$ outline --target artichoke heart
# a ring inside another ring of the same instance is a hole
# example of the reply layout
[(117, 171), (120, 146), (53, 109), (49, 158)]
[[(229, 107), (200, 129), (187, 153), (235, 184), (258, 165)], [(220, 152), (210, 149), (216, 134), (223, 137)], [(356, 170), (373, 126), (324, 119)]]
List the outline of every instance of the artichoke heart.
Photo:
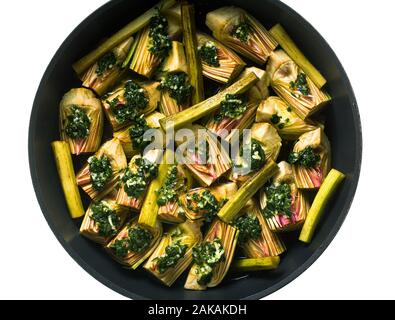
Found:
[(147, 130), (152, 129), (160, 129), (160, 125), (159, 120), (165, 117), (164, 115), (158, 112), (154, 112), (146, 116), (142, 115), (132, 121), (131, 125), (119, 131), (114, 132), (113, 136), (119, 140), (124, 150), (126, 157), (130, 158), (142, 151), (150, 141), (144, 140), (144, 134)]
[(216, 218), (212, 223), (203, 241), (200, 245), (195, 247), (192, 253), (194, 263), (189, 272), (184, 288), (192, 290), (204, 290), (208, 287), (215, 287), (221, 283), (228, 271), (234, 255), (238, 237), (238, 230), (232, 226)]
[(130, 48), (133, 42), (133, 38), (129, 38), (124, 41), (113, 49), (105, 54), (86, 71), (81, 77), (82, 85), (85, 87), (91, 88), (93, 90), (100, 96), (104, 94), (123, 74), (122, 64), (126, 58)]
[(138, 224), (136, 219), (132, 219), (105, 247), (106, 250), (115, 261), (129, 268), (136, 269), (149, 257), (158, 245), (161, 240), (163, 229), (161, 223), (157, 222), (156, 227), (152, 229), (148, 229)]
[(319, 188), (329, 171), (331, 166), (331, 150), (329, 141), (322, 128), (316, 128), (318, 129), (302, 134), (295, 144), (293, 150), (289, 156), (288, 162), (292, 164), (292, 167), (295, 178), (296, 186), (301, 189), (315, 189)]
[(194, 133), (193, 137), (186, 137), (186, 139), (176, 139), (176, 143), (181, 144), (181, 143), (186, 145), (184, 156), (187, 168), (191, 171), (193, 175), (202, 186), (209, 186), (219, 179), (222, 176), (231, 168), (231, 161), (227, 152), (220, 142), (216, 140), (210, 132), (203, 127), (196, 125), (185, 126)]
[(220, 8), (208, 13), (206, 17), (206, 24), (213, 33), (213, 36), (227, 46), (244, 56), (261, 65), (265, 64), (270, 55), (277, 46), (277, 43), (259, 21), (242, 9), (234, 6), (230, 6)]
[(100, 146), (102, 137), (104, 116), (103, 115), (101, 101), (95, 97), (94, 93), (90, 90), (85, 88), (78, 88), (76, 89), (72, 89), (64, 95), (60, 103), (60, 135), (62, 140), (68, 142), (72, 154), (76, 154), (96, 152)]
[(256, 67), (249, 67), (244, 70), (237, 79), (238, 80), (244, 77), (251, 73), (255, 74), (257, 76), (259, 80), (258, 81), (246, 94), (249, 101), (255, 101), (259, 103), (264, 99), (265, 99), (269, 96), (269, 92), (270, 80), (268, 73), (264, 70)]
[(102, 99), (105, 113), (112, 126), (115, 131), (119, 130), (129, 125), (139, 116), (143, 114), (147, 115), (153, 112), (157, 107), (160, 100), (160, 93), (157, 89), (160, 84), (159, 82), (149, 81), (139, 81), (130, 79), (126, 79), (117, 87), (111, 92), (105, 95)]
[(200, 230), (200, 223), (187, 220), (186, 221), (178, 225), (171, 227), (166, 234), (164, 234), (159, 244), (154, 251), (145, 264), (144, 268), (151, 273), (163, 283), (170, 287), (188, 267), (192, 261), (192, 250), (194, 246), (201, 242), (202, 238), (202, 234)]
[(115, 201), (111, 195), (107, 199), (107, 197), (97, 202), (92, 202), (86, 212), (80, 228), (80, 233), (91, 240), (102, 245), (106, 244), (119, 232), (128, 217), (129, 213), (128, 209), (119, 205)]
[(278, 97), (272, 96), (260, 103), (256, 113), (256, 122), (266, 122), (271, 124), (276, 127), (281, 138), (288, 140), (296, 140), (301, 135), (307, 132), (314, 130), (318, 127), (313, 121), (307, 120), (303, 120), (294, 112), (292, 107), (288, 105), (286, 101)]
[(193, 179), (189, 171), (182, 165), (174, 165), (168, 165), (166, 172), (159, 171), (159, 176), (164, 175), (164, 182), (157, 191), (158, 194), (157, 203), (159, 205), (158, 216), (161, 221), (169, 223), (182, 223), (185, 219), (185, 213), (179, 201), (181, 195), (191, 189), (193, 183)]
[(236, 183), (232, 182), (221, 184), (213, 187), (205, 188), (196, 188), (189, 191), (180, 197), (180, 203), (184, 211), (187, 218), (193, 220), (203, 220), (207, 222), (211, 222), (226, 201), (236, 193), (238, 188)]
[(215, 39), (208, 35), (203, 33), (198, 33), (197, 36), (199, 53), (202, 66), (203, 75), (208, 78), (217, 82), (226, 84), (234, 80), (244, 68), (246, 64), (234, 51), (228, 48)]
[(250, 130), (246, 140), (247, 142), (240, 148), (240, 152), (236, 156), (236, 158), (233, 162), (233, 166), (229, 178), (233, 181), (244, 183), (258, 170), (262, 168), (268, 160), (276, 161), (282, 145), (282, 141), (275, 128), (268, 123), (254, 123)]
[(113, 190), (117, 185), (121, 171), (125, 169), (127, 165), (127, 160), (120, 142), (116, 139), (112, 139), (101, 146), (94, 156), (90, 157), (87, 162), (78, 173), (76, 177), (77, 183), (92, 199), (97, 200), (101, 199)]
[[(234, 225), (239, 228), (239, 244), (247, 258), (261, 258), (273, 256), (277, 256), (285, 252), (286, 248), (280, 238), (274, 233), (270, 229), (255, 200), (251, 198), (243, 208), (238, 215), (238, 219), (235, 219)], [(257, 228), (253, 229), (254, 223), (260, 226)]]
[(284, 99), (293, 109), (298, 116), (303, 120), (319, 110), (332, 99), (326, 92), (319, 89), (314, 83), (283, 50), (276, 50), (271, 56), (268, 63), (266, 71), (269, 73), (272, 87), (278, 95)]
[(299, 228), (304, 222), (310, 207), (310, 205), (306, 196), (302, 191), (297, 188), (293, 172), (292, 167), (289, 163), (283, 161), (278, 164), (279, 170), (270, 183), (260, 190), (260, 203), (263, 214), (270, 229), (274, 231), (292, 231)]
[(154, 149), (143, 155), (139, 154), (133, 157), (130, 161), (127, 168), (121, 173), (120, 178), (121, 183), (117, 193), (116, 202), (120, 205), (129, 207), (136, 211), (141, 209), (146, 193), (148, 187), (152, 180), (156, 178), (158, 173), (158, 164), (161, 158), (162, 150)]
[[(208, 121), (205, 127), (228, 142), (231, 142), (234, 137), (238, 136), (241, 131), (251, 126), (254, 121), (255, 115), (258, 105), (259, 104), (253, 101), (244, 102), (244, 107), (242, 111), (237, 113), (233, 111), (233, 115), (230, 109), (234, 110), (240, 106), (236, 105), (225, 104), (229, 99), (225, 99), (221, 105), (220, 110), (213, 115)], [(235, 95), (228, 95), (227, 98), (231, 96), (230, 100), (238, 101), (242, 101), (246, 98), (241, 98)], [(228, 108), (227, 112), (225, 108)]]

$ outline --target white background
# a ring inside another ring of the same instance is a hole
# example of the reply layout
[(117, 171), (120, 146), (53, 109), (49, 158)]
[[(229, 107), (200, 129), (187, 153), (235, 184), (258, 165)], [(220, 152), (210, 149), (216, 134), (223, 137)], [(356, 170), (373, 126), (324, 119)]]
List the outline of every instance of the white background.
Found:
[[(362, 0), (286, 0), (287, 3), (313, 24), (329, 43), (343, 63), (352, 83), (359, 103), (364, 137), (363, 164), (360, 183), (349, 215), (334, 241), (316, 263), (297, 279), (268, 298), (272, 299), (363, 299), (394, 298), (395, 272), (394, 236), (395, 230), (394, 189), (394, 120), (395, 116), (394, 43), (395, 20), (393, 14), (395, 6), (391, 0), (366, 1)], [(1, 120), (0, 125), (0, 196), (1, 200), (0, 239), (0, 299), (123, 299), (123, 297), (104, 286), (89, 275), (72, 260), (57, 241), (44, 220), (33, 191), (28, 165), (27, 142), (28, 124), (32, 103), (38, 84), (49, 61), (64, 39), (87, 15), (106, 2), (105, 0), (31, 1), (0, 1), (0, 86), (1, 90), (0, 103)]]

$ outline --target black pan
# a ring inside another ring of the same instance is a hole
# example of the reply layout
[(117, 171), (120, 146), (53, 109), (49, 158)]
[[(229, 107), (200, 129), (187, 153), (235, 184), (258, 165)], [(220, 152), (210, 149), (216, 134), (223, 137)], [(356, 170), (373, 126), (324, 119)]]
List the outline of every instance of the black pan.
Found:
[[(330, 243), (338, 231), (346, 216), (355, 193), (360, 171), (362, 151), (362, 139), (360, 119), (354, 94), (346, 74), (336, 56), (326, 42), (314, 28), (299, 15), (281, 2), (274, 0), (196, 1), (199, 25), (204, 25), (204, 14), (209, 10), (231, 3), (244, 8), (264, 23), (267, 29), (278, 22), (282, 24), (301, 49), (322, 72), (328, 81), (327, 89), (333, 95), (333, 101), (324, 111), (326, 118), (326, 132), (332, 144), (332, 158), (333, 166), (347, 174), (347, 178), (327, 207), (323, 220), (320, 224), (310, 245), (306, 246), (297, 241), (297, 234), (287, 236), (286, 241), (288, 251), (283, 257), (278, 269), (270, 272), (254, 273), (244, 279), (236, 279), (229, 277), (218, 287), (202, 292), (185, 291), (182, 287), (182, 278), (171, 288), (164, 287), (142, 271), (133, 272), (122, 268), (110, 259), (98, 246), (78, 234), (80, 221), (73, 221), (69, 216), (59, 181), (50, 145), (52, 141), (59, 139), (58, 128), (58, 104), (63, 94), (71, 88), (81, 85), (71, 67), (72, 63), (94, 48), (100, 40), (113, 33), (154, 4), (154, 1), (115, 0), (106, 4), (83, 21), (63, 43), (50, 63), (43, 77), (34, 102), (31, 116), (29, 134), (29, 156), (31, 175), (37, 197), (46, 220), (56, 236), (68, 253), (92, 276), (114, 290), (128, 297), (136, 299), (150, 298), (159, 299), (257, 299), (274, 292), (294, 279), (309, 267), (322, 253)], [(337, 277), (332, 274), (322, 276)]]

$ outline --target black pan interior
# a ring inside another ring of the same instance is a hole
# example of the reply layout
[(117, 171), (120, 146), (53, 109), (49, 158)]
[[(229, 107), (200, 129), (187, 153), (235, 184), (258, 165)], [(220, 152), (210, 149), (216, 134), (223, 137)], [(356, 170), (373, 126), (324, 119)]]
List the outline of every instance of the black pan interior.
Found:
[(181, 278), (172, 288), (167, 288), (152, 279), (143, 271), (132, 272), (122, 268), (114, 262), (92, 242), (80, 236), (78, 232), (80, 221), (72, 221), (69, 216), (58, 178), (50, 146), (51, 142), (58, 139), (58, 104), (63, 94), (71, 88), (81, 86), (70, 65), (96, 46), (102, 39), (116, 31), (156, 2), (149, 0), (142, 1), (116, 0), (108, 3), (96, 11), (78, 26), (64, 42), (50, 63), (43, 77), (36, 96), (31, 116), (29, 135), (29, 155), (31, 174), (38, 200), (45, 217), (57, 238), (68, 252), (84, 269), (101, 282), (120, 293), (132, 298), (179, 299), (255, 299), (268, 295), (294, 279), (314, 262), (331, 242), (344, 220), (352, 201), (357, 185), (360, 169), (362, 149), (362, 139), (359, 115), (355, 98), (349, 81), (338, 59), (325, 41), (312, 26), (294, 11), (279, 1), (274, 0), (196, 1), (199, 28), (204, 29), (205, 12), (227, 4), (238, 5), (251, 13), (268, 28), (279, 22), (283, 25), (300, 48), (322, 72), (328, 81), (327, 90), (333, 95), (333, 101), (324, 111), (326, 122), (326, 132), (331, 142), (333, 166), (347, 174), (347, 178), (325, 210), (325, 218), (320, 224), (311, 244), (307, 246), (297, 241), (297, 234), (291, 234), (286, 237), (287, 252), (283, 257), (278, 270), (268, 272), (255, 273), (241, 279), (230, 277), (219, 286), (204, 292), (185, 291), (182, 287), (185, 278)]

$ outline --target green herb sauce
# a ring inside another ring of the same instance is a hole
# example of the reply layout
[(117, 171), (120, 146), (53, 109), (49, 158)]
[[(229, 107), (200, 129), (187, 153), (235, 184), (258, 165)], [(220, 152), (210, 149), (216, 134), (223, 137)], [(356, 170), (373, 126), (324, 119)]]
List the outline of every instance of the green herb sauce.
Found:
[(165, 79), (160, 82), (159, 90), (164, 90), (169, 92), (171, 98), (175, 99), (179, 105), (185, 104), (190, 96), (192, 92), (192, 86), (188, 83), (187, 79), (187, 75), (183, 72), (176, 73), (170, 73), (166, 75)]
[(71, 108), (71, 114), (67, 118), (65, 129), (65, 132), (67, 136), (73, 139), (85, 139), (89, 135), (91, 122), (85, 111), (81, 108), (74, 104)]
[(111, 247), (115, 254), (116, 255), (123, 258), (128, 254), (128, 252), (140, 253), (147, 249), (151, 243), (153, 236), (149, 231), (145, 229), (138, 225), (133, 225), (128, 231), (128, 236), (125, 238), (120, 240), (116, 240)]
[(116, 234), (121, 222), (120, 218), (115, 211), (108, 206), (105, 201), (100, 201), (91, 205), (91, 210), (92, 212), (91, 217), (95, 222), (99, 230), (99, 235), (106, 237), (114, 236)]
[(157, 204), (161, 206), (163, 206), (169, 203), (173, 202), (177, 200), (177, 187), (176, 189), (177, 181), (177, 176), (178, 172), (177, 167), (176, 165), (172, 165), (168, 170), (166, 179), (164, 183), (160, 188), (157, 193), (158, 197), (157, 198)]
[(192, 250), (193, 261), (199, 266), (197, 272), (199, 276), (198, 283), (201, 285), (205, 285), (211, 280), (212, 276), (213, 269), (216, 264), (223, 259), (225, 252), (220, 239), (216, 238), (210, 242), (204, 242), (194, 247)]
[(163, 273), (170, 268), (176, 265), (180, 259), (184, 257), (188, 247), (187, 245), (183, 245), (180, 241), (177, 241), (166, 247), (165, 252), (162, 256), (158, 257), (157, 260), (158, 269), (159, 273)]
[(129, 130), (129, 135), (131, 139), (133, 147), (136, 150), (142, 150), (151, 142), (147, 140), (144, 140), (144, 133), (148, 130), (150, 129), (143, 115), (139, 116), (141, 117), (136, 117), (133, 121), (133, 123)]
[(147, 107), (149, 100), (146, 96), (145, 90), (135, 82), (130, 80), (125, 83), (124, 88), (124, 92), (125, 104), (120, 106), (118, 97), (113, 99), (113, 100), (108, 102), (112, 111), (113, 112), (118, 123), (123, 124), (128, 121), (132, 121), (136, 119), (143, 110)]
[(204, 190), (201, 194), (197, 193), (189, 194), (186, 196), (187, 208), (192, 211), (198, 213), (204, 212), (204, 217), (206, 222), (211, 222), (220, 209), (224, 204), (225, 200), (220, 203), (209, 190)]
[(109, 52), (100, 58), (97, 64), (97, 67), (95, 71), (98, 76), (101, 76), (106, 72), (114, 68), (114, 65), (115, 67), (117, 63), (117, 59), (114, 52)]
[(271, 184), (265, 187), (265, 191), (267, 199), (265, 208), (263, 211), (263, 213), (266, 218), (270, 218), (276, 215), (281, 214), (286, 215), (290, 217), (292, 216), (291, 208), (292, 202), (292, 198), (291, 189), (289, 185), (285, 183), (280, 184)]
[(290, 84), (290, 88), (293, 90), (298, 90), (302, 95), (306, 96), (310, 94), (310, 90), (308, 85), (306, 75), (303, 73), (299, 73), (297, 77), (296, 81), (291, 81)]
[(233, 94), (226, 94), (225, 99), (225, 100), (221, 102), (220, 109), (218, 113), (214, 116), (214, 120), (215, 122), (219, 122), (223, 120), (225, 118), (231, 118), (235, 119), (240, 117), (245, 113), (247, 109), (247, 105), (245, 101), (239, 95)]
[(217, 49), (212, 41), (209, 41), (199, 48), (199, 53), (201, 60), (208, 64), (209, 66), (216, 67), (220, 67), (220, 63), (219, 62)]
[(255, 240), (260, 237), (262, 229), (262, 228), (257, 217), (253, 217), (248, 214), (244, 214), (246, 215), (241, 216), (236, 219), (234, 223), (235, 227), (239, 230), (239, 235), (238, 240), (240, 243), (244, 243), (248, 241), (249, 240)]
[(321, 158), (320, 155), (314, 153), (314, 150), (310, 147), (308, 147), (303, 150), (299, 152), (291, 152), (289, 155), (288, 159), (289, 163), (297, 165), (300, 165), (308, 168), (312, 168), (316, 167)]
[(88, 159), (89, 169), (92, 185), (93, 189), (98, 192), (102, 191), (109, 180), (111, 179), (113, 172), (111, 165), (110, 160), (105, 154), (99, 158), (93, 156)]
[(242, 42), (245, 43), (248, 41), (250, 33), (251, 33), (251, 28), (249, 24), (245, 22), (243, 22), (236, 26), (235, 27), (232, 33), (232, 36), (236, 38)]
[(139, 198), (143, 194), (151, 180), (157, 176), (158, 172), (158, 165), (150, 162), (143, 158), (137, 158), (135, 163), (137, 167), (137, 172), (133, 173), (127, 168), (124, 173), (121, 178), (121, 179), (124, 184), (124, 190), (129, 197), (135, 198)]
[(171, 47), (171, 41), (168, 34), (168, 23), (165, 17), (161, 15), (158, 10), (158, 13), (151, 18), (149, 24), (149, 36), (150, 38), (149, 51), (156, 56), (160, 58), (163, 58), (167, 56), (169, 51)]

